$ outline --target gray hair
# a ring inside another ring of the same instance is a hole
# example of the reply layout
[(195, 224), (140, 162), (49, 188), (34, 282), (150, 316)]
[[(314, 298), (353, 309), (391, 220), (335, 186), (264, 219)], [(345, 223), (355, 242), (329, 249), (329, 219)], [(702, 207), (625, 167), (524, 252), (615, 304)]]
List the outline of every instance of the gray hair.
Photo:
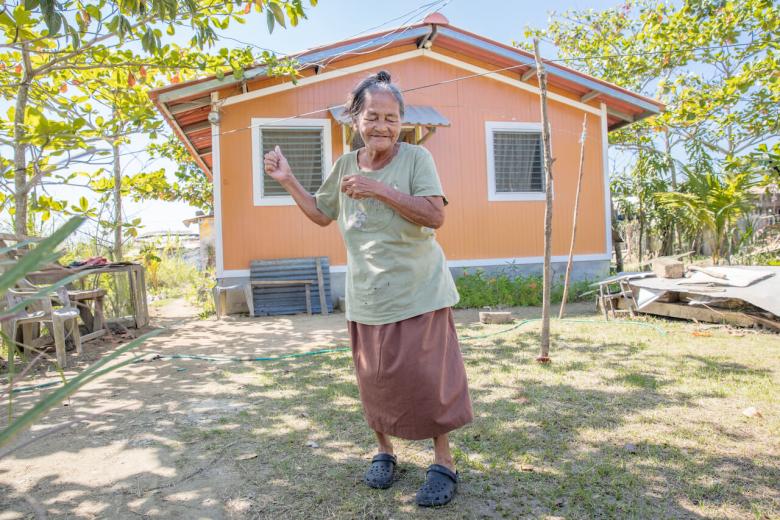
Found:
[(366, 78), (357, 85), (352, 91), (345, 106), (346, 111), (354, 122), (364, 110), (365, 104), (366, 93), (370, 91), (386, 91), (392, 94), (398, 103), (400, 116), (404, 116), (405, 107), (403, 97), (400, 91), (396, 85), (392, 83), (390, 74), (383, 70)]

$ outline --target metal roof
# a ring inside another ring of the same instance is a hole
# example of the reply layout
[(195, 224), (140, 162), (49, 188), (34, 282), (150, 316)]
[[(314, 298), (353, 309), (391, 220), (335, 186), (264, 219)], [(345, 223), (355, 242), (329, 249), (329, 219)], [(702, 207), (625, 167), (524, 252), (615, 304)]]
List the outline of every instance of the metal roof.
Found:
[[(451, 126), (450, 121), (434, 108), (430, 106), (420, 105), (406, 105), (402, 120), (402, 124), (407, 125), (434, 126), (447, 127)], [(350, 118), (346, 113), (345, 107), (331, 107), (330, 112), (334, 119), (342, 124), (350, 125), (352, 122)]]
[[(532, 54), (453, 26), (442, 16), (401, 28), (393, 29), (307, 50), (290, 56), (301, 64), (306, 76), (340, 69), (342, 60), (350, 60), (359, 55), (367, 56), (376, 51), (386, 52), (412, 45), (433, 52), (440, 49), (476, 59), (488, 66), (493, 66), (520, 81), (535, 83), (535, 62)], [(223, 99), (262, 88), (257, 84), (268, 78), (265, 66), (257, 66), (246, 71), (239, 81), (230, 74), (219, 80), (214, 76), (168, 86), (153, 90), (148, 94), (204, 172), (210, 177), (212, 162), (212, 143), (211, 126), (207, 120), (211, 107), (211, 93), (220, 92)], [(612, 130), (659, 113), (664, 109), (663, 103), (559, 64), (545, 61), (550, 85), (563, 89), (581, 103), (603, 102), (607, 109), (607, 127)], [(421, 113), (409, 106), (406, 124), (424, 124), (428, 126), (449, 126), (449, 122), (438, 113)], [(419, 107), (426, 112), (433, 107)], [(331, 110), (335, 118), (339, 119), (340, 115)]]

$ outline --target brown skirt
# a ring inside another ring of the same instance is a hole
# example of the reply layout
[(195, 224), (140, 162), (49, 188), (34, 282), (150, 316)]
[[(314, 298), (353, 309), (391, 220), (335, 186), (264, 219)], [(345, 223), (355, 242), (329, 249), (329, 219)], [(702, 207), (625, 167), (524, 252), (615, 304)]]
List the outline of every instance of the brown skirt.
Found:
[(368, 325), (348, 321), (348, 328), (351, 339), (353, 357), (362, 404), (367, 422), (373, 430), (393, 436), (413, 440), (436, 437), (465, 425), (474, 419), (465, 370), (459, 347), (452, 308), (444, 308), (390, 324)]

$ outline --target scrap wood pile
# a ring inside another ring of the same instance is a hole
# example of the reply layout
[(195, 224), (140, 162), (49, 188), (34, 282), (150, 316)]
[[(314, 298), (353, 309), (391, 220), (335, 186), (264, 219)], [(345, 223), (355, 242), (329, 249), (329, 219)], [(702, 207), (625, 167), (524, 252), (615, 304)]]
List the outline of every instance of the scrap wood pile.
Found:
[(759, 327), (780, 332), (780, 266), (755, 266), (701, 267), (693, 265), (685, 266), (682, 261), (672, 258), (660, 258), (653, 262), (653, 272), (623, 273), (599, 282), (599, 305), (606, 319), (624, 315), (649, 314), (702, 322), (721, 323), (745, 327)]

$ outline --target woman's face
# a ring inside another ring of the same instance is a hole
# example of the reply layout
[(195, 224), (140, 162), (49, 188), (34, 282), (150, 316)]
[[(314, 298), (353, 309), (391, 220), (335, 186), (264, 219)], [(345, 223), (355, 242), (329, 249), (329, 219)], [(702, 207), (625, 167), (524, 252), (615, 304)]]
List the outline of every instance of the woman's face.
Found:
[(398, 102), (392, 93), (382, 90), (376, 90), (366, 92), (364, 108), (356, 123), (357, 129), (366, 147), (375, 152), (385, 152), (392, 148), (399, 138), (401, 127), (401, 119)]

